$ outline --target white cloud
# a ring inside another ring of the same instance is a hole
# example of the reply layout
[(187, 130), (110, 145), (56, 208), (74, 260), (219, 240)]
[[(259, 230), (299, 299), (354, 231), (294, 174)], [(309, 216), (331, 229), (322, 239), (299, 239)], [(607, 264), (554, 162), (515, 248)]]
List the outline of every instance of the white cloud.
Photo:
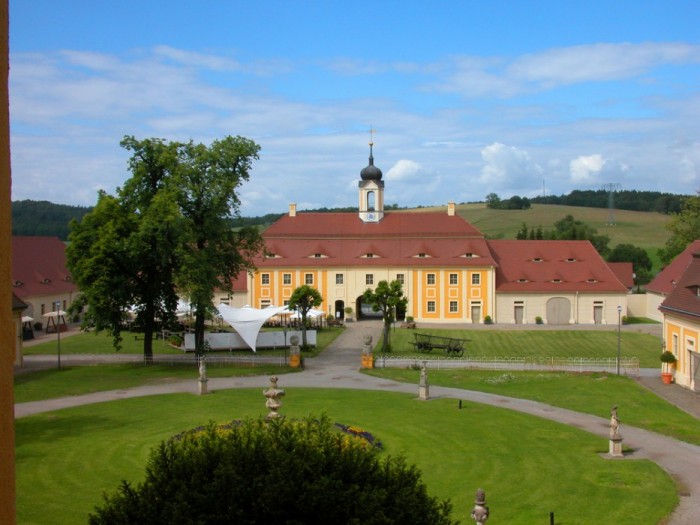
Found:
[(570, 172), (571, 180), (575, 183), (588, 183), (600, 173), (606, 163), (605, 159), (599, 154), (596, 154), (588, 156), (581, 156), (575, 159), (570, 162)]
[(629, 170), (628, 164), (611, 159), (606, 159), (600, 153), (587, 156), (580, 156), (570, 162), (570, 178), (573, 184), (587, 186), (585, 185), (608, 183), (614, 182), (618, 184)]
[(533, 161), (527, 151), (497, 142), (482, 149), (480, 154), (485, 165), (482, 167), (479, 182), (489, 190), (522, 188), (524, 180), (541, 175), (542, 169), (537, 163)]
[(419, 163), (411, 160), (401, 159), (394, 164), (385, 175), (385, 179), (388, 181), (399, 181), (415, 179), (419, 177), (423, 168)]

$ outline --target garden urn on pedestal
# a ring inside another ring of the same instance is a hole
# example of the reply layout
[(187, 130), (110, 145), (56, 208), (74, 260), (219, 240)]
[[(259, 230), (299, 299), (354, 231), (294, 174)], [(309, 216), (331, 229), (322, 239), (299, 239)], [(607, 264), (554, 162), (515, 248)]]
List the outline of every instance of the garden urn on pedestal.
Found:
[(281, 406), (280, 398), (284, 396), (286, 392), (282, 389), (279, 389), (277, 385), (278, 377), (274, 375), (270, 377), (270, 387), (266, 390), (263, 391), (263, 395), (267, 398), (266, 406), (270, 411), (265, 418), (272, 419), (283, 417), (278, 411)]
[(361, 368), (366, 369), (370, 369), (374, 368), (374, 361), (372, 353), (372, 341), (373, 339), (371, 335), (365, 335), (363, 339), (363, 344)]
[(290, 338), (290, 348), (289, 359), (288, 363), (291, 368), (297, 368), (301, 366), (301, 359), (299, 343), (299, 337), (296, 335), (292, 335)]
[(474, 508), (471, 513), (471, 518), (476, 521), (476, 525), (484, 525), (489, 517), (489, 508), (486, 504), (485, 493), (482, 488), (476, 491), (475, 504)]

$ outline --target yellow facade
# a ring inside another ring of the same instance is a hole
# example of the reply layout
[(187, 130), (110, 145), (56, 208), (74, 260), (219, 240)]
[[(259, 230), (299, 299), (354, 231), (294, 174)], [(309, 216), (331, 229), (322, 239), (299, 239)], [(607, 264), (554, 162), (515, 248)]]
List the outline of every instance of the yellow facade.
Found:
[(363, 293), (369, 288), (374, 289), (381, 280), (400, 280), (403, 284), (403, 291), (408, 300), (406, 315), (423, 322), (449, 322), (482, 323), (486, 315), (493, 315), (492, 310), (495, 281), (494, 268), (442, 268), (438, 267), (404, 268), (360, 267), (316, 268), (311, 267), (303, 269), (281, 268), (259, 270), (249, 278), (249, 304), (260, 309), (270, 305), (281, 306), (287, 304), (295, 288), (305, 284), (315, 287), (324, 299), (321, 309), (333, 317), (344, 317), (344, 308), (349, 306), (356, 312)]
[(678, 359), (672, 369), (675, 383), (693, 390), (700, 390), (700, 384), (700, 343), (699, 339), (700, 333), (700, 325), (685, 318), (666, 313), (664, 317), (664, 335), (665, 349), (672, 352)]

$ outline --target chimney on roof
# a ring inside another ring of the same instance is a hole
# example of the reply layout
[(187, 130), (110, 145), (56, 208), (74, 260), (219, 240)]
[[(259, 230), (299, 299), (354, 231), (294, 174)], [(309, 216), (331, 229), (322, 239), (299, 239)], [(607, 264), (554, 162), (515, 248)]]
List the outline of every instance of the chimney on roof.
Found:
[(296, 203), (290, 203), (289, 208), (289, 216), (291, 217), (295, 217), (296, 215)]
[(447, 209), (448, 216), (454, 216), (455, 214), (455, 203), (453, 202), (448, 202)]

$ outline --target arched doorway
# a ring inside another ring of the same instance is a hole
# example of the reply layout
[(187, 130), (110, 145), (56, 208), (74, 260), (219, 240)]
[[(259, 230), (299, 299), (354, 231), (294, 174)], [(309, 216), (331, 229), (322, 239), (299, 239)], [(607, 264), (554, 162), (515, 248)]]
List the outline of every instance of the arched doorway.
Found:
[(342, 320), (345, 318), (345, 314), (344, 310), (345, 306), (344, 301), (340, 300), (336, 300), (335, 302), (334, 309), (334, 317), (338, 320)]
[(372, 310), (372, 305), (368, 303), (364, 302), (363, 297), (361, 296), (356, 299), (356, 306), (357, 320), (370, 319), (382, 319), (383, 317), (381, 310), (376, 312)]
[(564, 297), (555, 297), (548, 300), (546, 308), (547, 324), (560, 325), (564, 325), (569, 324), (571, 313), (571, 304), (570, 300)]

